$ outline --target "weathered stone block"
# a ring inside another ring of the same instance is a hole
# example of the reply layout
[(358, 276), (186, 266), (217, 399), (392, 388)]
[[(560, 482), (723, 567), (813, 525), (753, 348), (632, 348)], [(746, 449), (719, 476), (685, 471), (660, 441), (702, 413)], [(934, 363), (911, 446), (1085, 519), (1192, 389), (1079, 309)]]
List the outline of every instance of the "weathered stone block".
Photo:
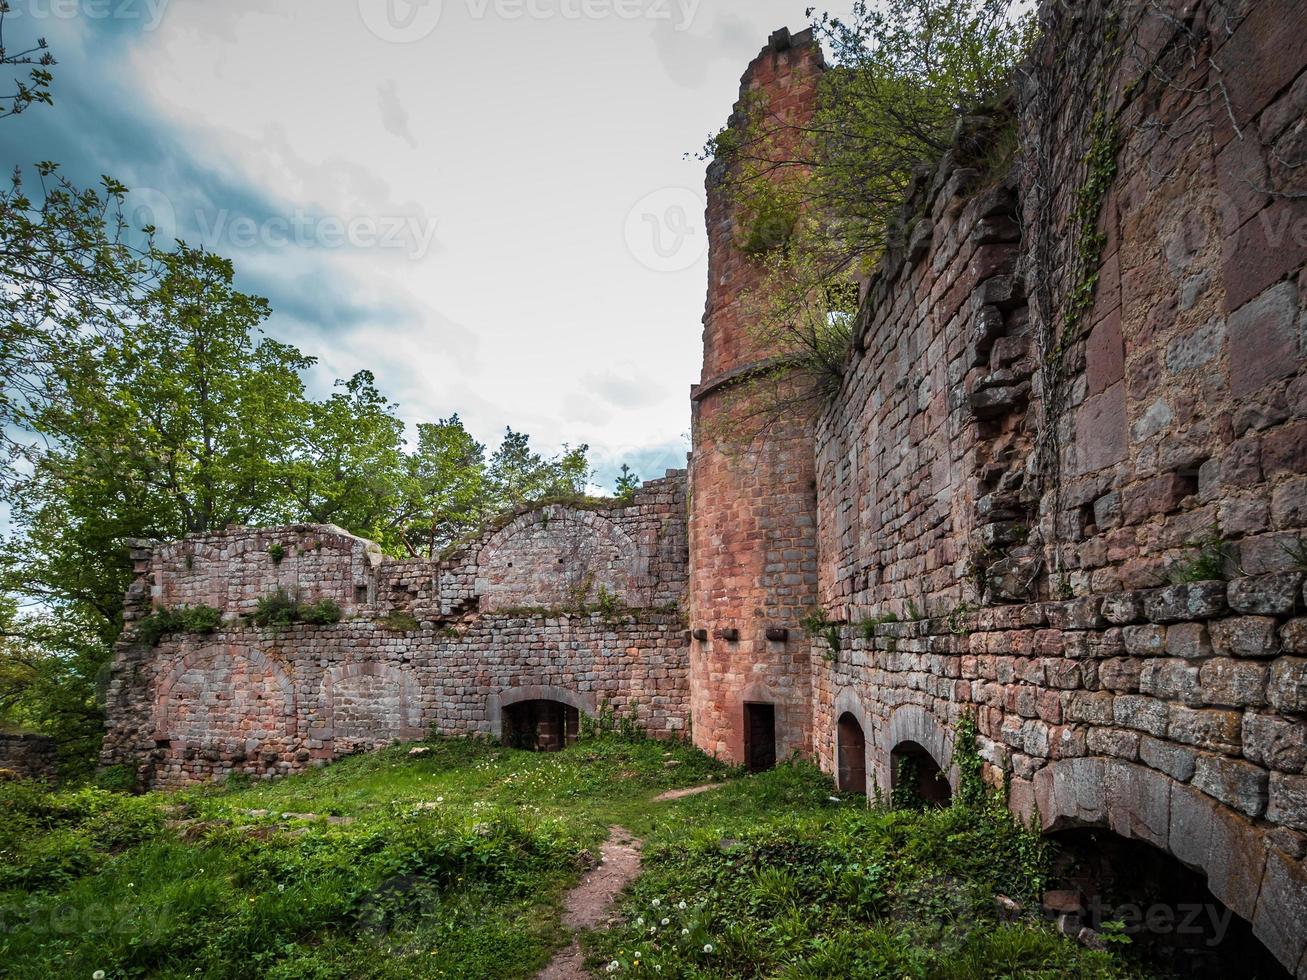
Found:
[(1282, 712), (1293, 713), (1307, 713), (1307, 659), (1292, 657), (1282, 657), (1273, 662), (1268, 683), (1268, 701), (1271, 706)]
[(1307, 618), (1298, 618), (1290, 621), (1281, 627), (1280, 634), (1281, 646), (1285, 652), (1296, 654), (1307, 654)]
[(1275, 715), (1248, 712), (1243, 716), (1242, 738), (1244, 755), (1250, 761), (1271, 769), (1292, 773), (1300, 773), (1307, 770), (1307, 724)]
[(1139, 688), (1140, 675), (1142, 670), (1142, 661), (1134, 658), (1111, 658), (1101, 662), (1099, 669), (1099, 683), (1105, 689), (1118, 692), (1136, 692)]
[(1137, 622), (1144, 617), (1143, 594), (1139, 592), (1120, 592), (1105, 597), (1103, 601), (1101, 611), (1104, 618), (1110, 623), (1117, 625), (1124, 625)]
[(1141, 737), (1139, 744), (1139, 755), (1141, 760), (1151, 767), (1166, 773), (1175, 779), (1186, 782), (1192, 777), (1195, 767), (1197, 753), (1192, 749), (1145, 735)]
[(1168, 723), (1168, 708), (1165, 702), (1149, 697), (1134, 695), (1118, 695), (1113, 703), (1114, 721), (1119, 725), (1144, 731), (1159, 737), (1166, 737)]
[(1111, 756), (1131, 761), (1137, 760), (1141, 735), (1136, 731), (1111, 728), (1095, 728), (1090, 729), (1085, 736), (1085, 745), (1090, 754)]
[(1170, 705), (1168, 734), (1171, 740), (1214, 751), (1236, 754), (1240, 751), (1242, 717), (1238, 711), (1211, 709), (1193, 709), (1179, 705)]
[(1215, 658), (1202, 663), (1199, 685), (1201, 700), (1209, 704), (1236, 707), (1257, 706), (1265, 703), (1269, 666), (1255, 661)]
[(1291, 613), (1294, 609), (1304, 580), (1300, 572), (1280, 572), (1271, 574), (1233, 579), (1227, 587), (1227, 598), (1231, 609), (1239, 613), (1269, 616)]
[(1241, 616), (1212, 621), (1209, 625), (1211, 640), (1214, 652), (1235, 656), (1260, 658), (1274, 656), (1281, 650), (1277, 623), (1273, 618), (1262, 616)]
[(1271, 381), (1295, 373), (1299, 358), (1297, 322), (1298, 306), (1296, 286), (1290, 281), (1272, 286), (1228, 316), (1227, 326), (1230, 343), (1230, 386), (1232, 395), (1237, 398), (1248, 397)]
[(1268, 796), (1268, 775), (1266, 771), (1248, 762), (1215, 755), (1199, 754), (1192, 784), (1209, 795), (1252, 817), (1259, 817), (1266, 808)]
[(1292, 973), (1295, 964), (1300, 963), (1307, 947), (1307, 932), (1302, 925), (1307, 919), (1307, 871), (1301, 864), (1274, 850), (1265, 856), (1260, 891), (1255, 911), (1250, 917), (1254, 934)]
[(1177, 623), (1167, 627), (1166, 640), (1167, 652), (1170, 656), (1191, 659), (1207, 657), (1213, 653), (1207, 626), (1201, 623)]
[(1212, 581), (1175, 585), (1145, 592), (1145, 611), (1149, 620), (1155, 623), (1168, 623), (1186, 620), (1209, 619), (1223, 614), (1227, 608), (1226, 583), (1219, 581)]
[(1153, 624), (1127, 626), (1123, 628), (1123, 637), (1126, 651), (1133, 656), (1150, 657), (1161, 654), (1165, 648), (1166, 627)]
[(1166, 849), (1169, 842), (1171, 781), (1163, 773), (1124, 761), (1112, 761), (1105, 764), (1109, 826), (1115, 832), (1124, 836), (1143, 840)]
[(1271, 772), (1269, 784), (1269, 801), (1265, 817), (1270, 821), (1299, 830), (1307, 830), (1307, 776)]

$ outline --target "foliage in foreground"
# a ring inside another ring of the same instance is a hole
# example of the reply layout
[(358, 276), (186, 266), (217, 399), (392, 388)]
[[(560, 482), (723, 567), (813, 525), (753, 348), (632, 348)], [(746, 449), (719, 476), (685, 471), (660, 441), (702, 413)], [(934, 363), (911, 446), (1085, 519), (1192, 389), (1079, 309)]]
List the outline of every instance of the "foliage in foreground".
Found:
[(644, 871), (625, 905), (622, 924), (589, 939), (590, 963), (599, 972), (617, 976), (650, 973), (673, 977), (878, 978), (1122, 977), (1138, 975), (1114, 955), (1086, 950), (1037, 921), (996, 922), (994, 896), (1001, 893), (1035, 907), (1047, 873), (1048, 852), (1041, 840), (1009, 817), (1000, 800), (921, 811), (868, 809), (856, 801), (829, 796), (829, 779), (807, 765), (795, 764), (686, 802), (675, 819), (659, 826), (646, 848)]
[(725, 768), (690, 750), (657, 742), (592, 739), (556, 756), (524, 753), (477, 741), (438, 740), (423, 757), (409, 757), (407, 746), (343, 761), (326, 769), (276, 782), (132, 797), (94, 789), (52, 793), (24, 784), (0, 784), (0, 958), (6, 978), (87, 977), (102, 969), (109, 978), (200, 974), (207, 977), (527, 977), (543, 966), (561, 939), (555, 910), (563, 890), (575, 881), (611, 822), (632, 819), (656, 791), (722, 777)]
[[(134, 797), (93, 789), (53, 793), (22, 783), (0, 787), (0, 957), (6, 977), (183, 977), (532, 977), (567, 939), (557, 921), (562, 894), (579, 879), (612, 824), (622, 824), (646, 840), (644, 872), (625, 900), (621, 925), (586, 939), (598, 973), (648, 972), (668, 977), (1124, 977), (1133, 975), (1119, 958), (1082, 949), (1034, 921), (997, 926), (991, 909), (995, 891), (1030, 901), (1041, 886), (1047, 855), (1039, 842), (992, 805), (917, 812), (869, 810), (857, 799), (830, 796), (829, 779), (805, 763), (746, 778), (683, 745), (607, 736), (585, 739), (560, 754), (532, 754), (473, 740), (437, 739), (415, 758), (406, 746), (355, 757), (318, 771), (278, 781)], [(661, 790), (726, 780), (724, 788), (662, 805), (649, 802)]]

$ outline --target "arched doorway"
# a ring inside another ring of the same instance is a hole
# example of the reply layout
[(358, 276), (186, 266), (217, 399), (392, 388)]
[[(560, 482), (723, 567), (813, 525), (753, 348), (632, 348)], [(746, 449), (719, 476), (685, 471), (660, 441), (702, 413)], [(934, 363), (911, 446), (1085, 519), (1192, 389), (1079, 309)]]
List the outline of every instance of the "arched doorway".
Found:
[(503, 743), (512, 747), (543, 752), (558, 751), (575, 742), (579, 735), (579, 711), (576, 707), (557, 701), (541, 699), (520, 701), (503, 706)]
[(1053, 879), (1045, 896), (1046, 910), (1063, 918), (1064, 931), (1086, 927), (1102, 932), (1104, 925), (1129, 937), (1133, 951), (1166, 974), (1201, 980), (1217, 980), (1234, 976), (1272, 980), (1291, 976), (1254, 934), (1251, 925), (1214, 896), (1203, 873), (1187, 866), (1163, 849), (1140, 840), (1123, 837), (1105, 828), (1084, 827), (1054, 831), (1046, 836), (1055, 846)]
[(947, 807), (951, 802), (951, 788), (946, 775), (936, 760), (926, 748), (914, 741), (904, 741), (897, 744), (891, 752), (891, 798), (893, 805), (900, 808), (915, 809), (925, 807)]
[(866, 777), (866, 740), (862, 727), (852, 713), (846, 711), (837, 721), (837, 786), (840, 791), (865, 795), (867, 790)]

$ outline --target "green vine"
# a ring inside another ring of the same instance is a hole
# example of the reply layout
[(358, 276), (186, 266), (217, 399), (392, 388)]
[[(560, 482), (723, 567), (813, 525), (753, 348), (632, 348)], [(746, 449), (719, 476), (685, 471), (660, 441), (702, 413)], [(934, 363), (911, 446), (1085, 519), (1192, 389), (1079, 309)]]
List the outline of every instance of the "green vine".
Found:
[(1076, 195), (1076, 205), (1071, 216), (1073, 226), (1082, 229), (1073, 253), (1074, 277), (1063, 318), (1062, 333), (1054, 353), (1059, 370), (1067, 349), (1077, 338), (1082, 321), (1093, 307), (1099, 279), (1100, 258), (1106, 241), (1106, 234), (1099, 229), (1099, 218), (1104, 203), (1117, 174), (1117, 158), (1119, 143), (1116, 120), (1100, 109), (1092, 119), (1089, 132), (1090, 145), (1084, 159), (1086, 176)]
[(823, 655), (826, 660), (832, 662), (836, 661), (842, 648), (841, 633), (841, 625), (826, 618), (824, 612), (818, 609), (814, 611), (800, 621), (800, 625), (808, 636), (824, 638), (828, 645), (828, 649)]

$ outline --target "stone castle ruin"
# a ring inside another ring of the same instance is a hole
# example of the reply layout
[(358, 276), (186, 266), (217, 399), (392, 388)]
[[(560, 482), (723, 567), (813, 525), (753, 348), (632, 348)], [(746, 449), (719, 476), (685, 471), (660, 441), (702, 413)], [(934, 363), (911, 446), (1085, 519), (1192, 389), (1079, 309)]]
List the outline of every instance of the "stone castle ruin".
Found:
[[(785, 419), (743, 450), (718, 444), (721, 417), (739, 409), (732, 392), (770, 360), (750, 339), (741, 300), (762, 273), (739, 244), (740, 220), (714, 169), (709, 176), (710, 263), (702, 380), (692, 390), (695, 443), (688, 466), (607, 507), (551, 504), (518, 513), (445, 561), (396, 561), (334, 527), (252, 528), (138, 548), (126, 630), (109, 688), (105, 764), (130, 764), (143, 785), (174, 786), (236, 772), (270, 776), (428, 732), (492, 736), (544, 750), (567, 743), (585, 722), (611, 710), (658, 737), (691, 738), (702, 750), (758, 770), (797, 753), (814, 758), (846, 791), (890, 793), (905, 772), (941, 800), (958, 784), (952, 744), (959, 720), (973, 716), (989, 777), (1007, 779), (1011, 809), (1054, 835), (1092, 829), (1167, 855), (1194, 871), (1291, 975), (1307, 976), (1307, 212), (1302, 168), (1307, 161), (1307, 6), (1298, 0), (1045, 4), (1045, 34), (1015, 90), (1019, 164), (995, 177), (967, 155), (966, 135), (997, 123), (968, 118), (954, 150), (912, 184), (901, 233), (865, 283), (841, 391), (815, 420)], [(810, 120), (824, 61), (811, 33), (778, 32), (744, 75), (741, 98), (762, 92), (786, 126)], [(276, 589), (341, 606), (341, 622), (260, 629), (241, 618)], [(224, 613), (215, 633), (169, 633), (152, 646), (133, 628), (152, 611), (205, 604)], [(1214, 550), (1227, 574), (1202, 575)]]

